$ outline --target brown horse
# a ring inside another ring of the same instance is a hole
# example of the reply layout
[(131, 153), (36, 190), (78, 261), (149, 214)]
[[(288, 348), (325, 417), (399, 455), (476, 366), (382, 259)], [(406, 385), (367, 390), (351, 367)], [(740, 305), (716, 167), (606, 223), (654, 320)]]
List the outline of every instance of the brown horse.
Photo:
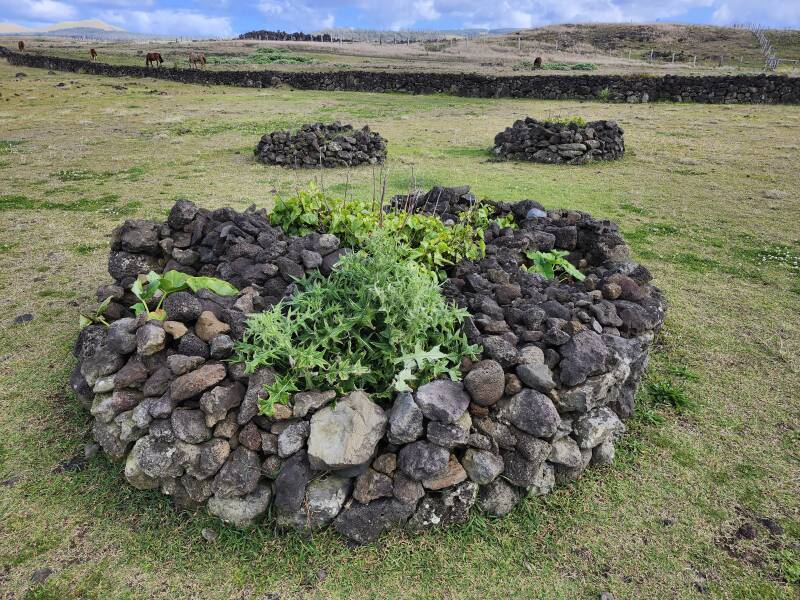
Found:
[(18, 43), (18, 48), (20, 52), (24, 52), (25, 48), (25, 42), (20, 40)]
[(92, 61), (96, 60), (98, 55), (96, 50), (93, 48), (91, 48), (90, 51), (90, 57)]
[(190, 67), (195, 68), (206, 65), (206, 58), (204, 53), (198, 52), (197, 53), (192, 51), (189, 55), (189, 63)]
[(534, 61), (534, 69), (541, 69), (542, 67), (542, 58), (540, 57), (536, 57)]
[(146, 66), (149, 67), (152, 65), (159, 67), (164, 61), (160, 53), (156, 52), (146, 53)]

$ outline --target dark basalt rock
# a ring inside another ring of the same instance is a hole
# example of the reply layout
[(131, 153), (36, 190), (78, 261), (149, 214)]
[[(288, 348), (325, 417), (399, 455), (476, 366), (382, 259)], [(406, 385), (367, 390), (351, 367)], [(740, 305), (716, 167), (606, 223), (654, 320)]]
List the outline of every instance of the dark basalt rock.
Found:
[[(352, 126), (335, 122), (331, 124), (317, 123), (303, 126), (294, 134), (288, 131), (278, 131), (266, 134), (260, 140), (254, 152), (257, 159), (262, 162), (295, 168), (355, 166), (361, 164), (377, 164), (385, 161), (387, 141), (377, 133), (371, 131), (367, 126), (360, 130), (354, 130)], [(307, 267), (314, 268), (319, 266), (319, 258), (308, 255), (303, 260)]]
[[(573, 122), (567, 124), (541, 121), (529, 117), (517, 121), (509, 128), (495, 136), (493, 154), (504, 158), (554, 164), (580, 164), (595, 160), (612, 160), (622, 157), (625, 149), (623, 129), (614, 121), (596, 121), (580, 125)], [(574, 250), (576, 242), (576, 232), (573, 227), (567, 226), (554, 229), (556, 247), (568, 250)]]

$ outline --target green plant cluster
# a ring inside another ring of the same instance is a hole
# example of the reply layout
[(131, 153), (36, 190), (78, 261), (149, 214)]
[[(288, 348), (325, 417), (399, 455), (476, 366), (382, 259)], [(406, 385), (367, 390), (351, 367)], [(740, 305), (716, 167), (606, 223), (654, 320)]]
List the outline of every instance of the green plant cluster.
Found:
[(548, 252), (536, 251), (526, 251), (526, 257), (532, 261), (531, 265), (526, 270), (537, 273), (548, 279), (553, 279), (558, 275), (561, 277), (571, 277), (579, 281), (585, 280), (585, 276), (573, 265), (566, 258), (569, 252), (558, 250), (553, 250)]
[(446, 268), (463, 259), (473, 260), (481, 258), (485, 252), (484, 231), (490, 220), (488, 206), (478, 206), (464, 214), (461, 223), (447, 226), (437, 216), (401, 211), (384, 212), (377, 201), (373, 203), (356, 199), (337, 199), (313, 187), (288, 198), (279, 198), (271, 214), (271, 222), (292, 235), (306, 235), (312, 232), (329, 233), (336, 235), (348, 247), (363, 248), (377, 231), (381, 230), (397, 241), (403, 257), (419, 263), (444, 278)]
[(549, 123), (556, 123), (564, 125), (569, 125), (573, 123), (579, 127), (586, 127), (586, 122), (584, 118), (579, 116), (568, 116), (556, 116), (548, 118), (545, 121)]
[(379, 399), (390, 399), (394, 391), (407, 391), (446, 373), (455, 381), (461, 377), (458, 368), (462, 356), (475, 354), (479, 349), (470, 345), (460, 326), (467, 311), (450, 305), (440, 293), (435, 275), (420, 265), (407, 259), (403, 247), (391, 235), (380, 233), (373, 236), (360, 251), (344, 256), (328, 279), (315, 274), (298, 282), (299, 292), (269, 310), (250, 317), (242, 340), (237, 346), (238, 360), (243, 361), (249, 374), (261, 366), (270, 366), (279, 374), (274, 384), (266, 387), (269, 396), (260, 402), (262, 414), (272, 415), (275, 403), (287, 403), (291, 394), (298, 391), (333, 390), (340, 394), (363, 388)]
[(313, 62), (312, 58), (297, 54), (285, 48), (269, 48), (259, 48), (249, 55), (245, 57), (234, 57), (213, 55), (208, 57), (208, 62), (212, 64), (305, 64)]
[(598, 68), (596, 64), (588, 62), (574, 63), (573, 64), (560, 62), (550, 63), (543, 63), (540, 67), (536, 67), (533, 60), (523, 59), (511, 67), (515, 71), (525, 71), (534, 70), (540, 68), (544, 70), (567, 71), (571, 70), (576, 71), (592, 71)]
[[(205, 276), (192, 276), (175, 270), (171, 270), (161, 275), (151, 271), (147, 274), (145, 282), (138, 278), (131, 287), (131, 291), (139, 301), (131, 307), (136, 316), (146, 313), (148, 319), (166, 320), (167, 315), (162, 306), (165, 299), (172, 293), (189, 289), (196, 292), (202, 289), (207, 289), (219, 295), (226, 296), (236, 295), (239, 291), (228, 282), (217, 278)], [(149, 302), (157, 297), (159, 294), (155, 309), (150, 310)]]

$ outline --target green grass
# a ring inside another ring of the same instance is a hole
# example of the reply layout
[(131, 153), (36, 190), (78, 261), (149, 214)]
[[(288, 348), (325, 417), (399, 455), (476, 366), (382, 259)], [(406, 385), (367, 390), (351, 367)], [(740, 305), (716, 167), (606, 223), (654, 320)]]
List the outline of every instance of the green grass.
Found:
[[(0, 323), (0, 460), (0, 484), (0, 589), (19, 598), (261, 598), (269, 596), (323, 598), (593, 598), (608, 590), (618, 598), (796, 598), (800, 466), (797, 393), (800, 368), (800, 286), (785, 248), (797, 255), (800, 205), (796, 184), (796, 156), (774, 144), (800, 125), (800, 106), (614, 105), (553, 101), (511, 100), (207, 87), (70, 74), (79, 84), (50, 97), (54, 75), (28, 68), (29, 78), (13, 83), (21, 95), (4, 102), (3, 138), (28, 140), (2, 157), (11, 164), (0, 172), (0, 248), (0, 285), (4, 316)], [(311, 182), (371, 198), (372, 168), (299, 172), (256, 164), (248, 152), (262, 132), (246, 124), (314, 121), (321, 111), (326, 116), (370, 114), (367, 123), (389, 140), (388, 194), (404, 192), (411, 186), (470, 184), (477, 195), (501, 200), (534, 199), (549, 207), (573, 207), (616, 221), (633, 239), (633, 255), (650, 269), (670, 304), (666, 323), (613, 466), (593, 470), (577, 484), (540, 499), (528, 499), (506, 519), (490, 519), (476, 513), (467, 525), (416, 535), (395, 531), (371, 547), (349, 549), (330, 531), (309, 538), (276, 533), (271, 526), (238, 532), (203, 514), (177, 513), (159, 493), (137, 491), (125, 483), (120, 468), (98, 455), (78, 472), (54, 472), (55, 465), (81, 452), (89, 439), (89, 418), (67, 390), (79, 307), (92, 301), (97, 286), (108, 282), (105, 246), (111, 231), (125, 217), (164, 219), (175, 197), (189, 197), (205, 208), (272, 206), (276, 192), (287, 195)], [(575, 114), (618, 120), (625, 129), (628, 153), (623, 161), (568, 170), (555, 165), (489, 163), (478, 149), (490, 147), (493, 136), (524, 115)], [(771, 536), (761, 526), (756, 540), (734, 539), (737, 528), (754, 513), (779, 522), (784, 534)], [(114, 175), (65, 183), (46, 175), (64, 170)], [(214, 135), (179, 135), (173, 128), (186, 124), (193, 128), (226, 127)], [(43, 566), (54, 570), (47, 582), (31, 591), (30, 575)], [(688, 159), (699, 161), (706, 176), (679, 174)], [(23, 326), (11, 325), (14, 316), (31, 311), (36, 318)], [(11, 82), (16, 68), (0, 63), (0, 79)], [(208, 526), (220, 535), (214, 543), (205, 543), (200, 532)], [(696, 137), (656, 134), (683, 131), (690, 122)], [(137, 98), (109, 87), (124, 83)], [(762, 195), (774, 189), (788, 192), (778, 199)], [(169, 95), (143, 94), (153, 84)]]

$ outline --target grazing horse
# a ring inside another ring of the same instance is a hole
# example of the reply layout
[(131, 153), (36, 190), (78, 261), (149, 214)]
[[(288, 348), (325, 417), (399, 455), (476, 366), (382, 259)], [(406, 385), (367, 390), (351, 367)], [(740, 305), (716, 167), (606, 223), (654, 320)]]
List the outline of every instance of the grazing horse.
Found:
[(98, 56), (97, 51), (93, 48), (91, 48), (90, 51), (90, 56), (92, 61), (96, 60), (97, 56)]
[(164, 62), (162, 57), (160, 53), (156, 52), (146, 53), (146, 66), (149, 67), (152, 65), (158, 67)]
[(534, 61), (534, 69), (541, 69), (542, 67), (542, 58), (540, 57), (536, 57)]
[(18, 48), (20, 52), (24, 52), (25, 48), (25, 42), (20, 40), (18, 43)]
[(195, 68), (206, 65), (206, 58), (204, 54), (200, 52), (194, 53), (196, 52), (190, 52), (189, 57), (189, 63), (190, 67)]

